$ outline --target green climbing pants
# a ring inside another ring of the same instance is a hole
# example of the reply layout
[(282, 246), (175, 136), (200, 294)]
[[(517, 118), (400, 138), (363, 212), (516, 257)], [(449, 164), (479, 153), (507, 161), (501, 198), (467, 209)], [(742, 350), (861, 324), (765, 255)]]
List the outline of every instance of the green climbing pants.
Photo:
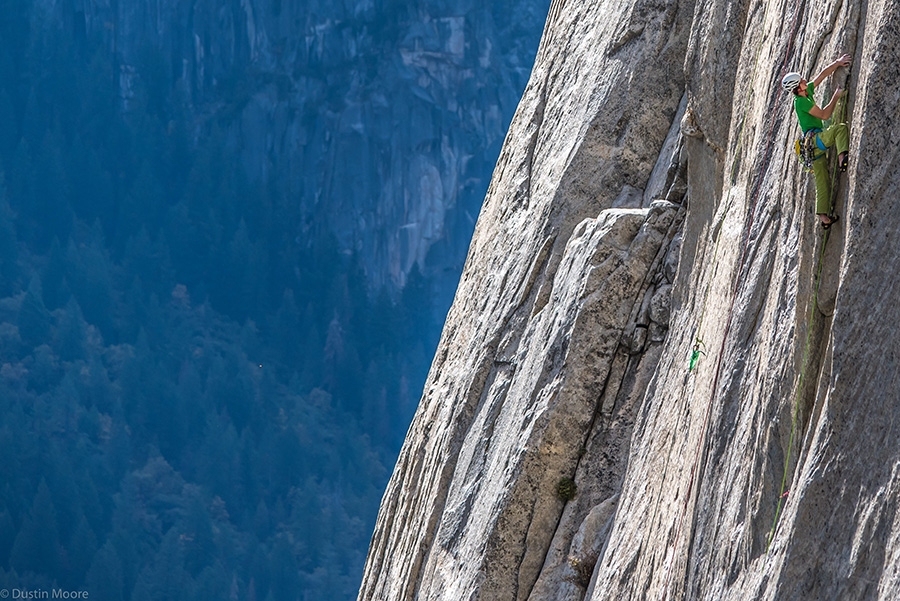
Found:
[[(828, 162), (824, 150), (817, 157), (813, 164), (816, 187), (816, 214), (831, 214), (832, 210), (831, 201), (831, 177), (828, 167)], [(836, 147), (838, 154), (849, 151), (849, 136), (848, 129), (845, 123), (838, 123), (830, 126), (818, 134), (818, 138), (827, 148)]]

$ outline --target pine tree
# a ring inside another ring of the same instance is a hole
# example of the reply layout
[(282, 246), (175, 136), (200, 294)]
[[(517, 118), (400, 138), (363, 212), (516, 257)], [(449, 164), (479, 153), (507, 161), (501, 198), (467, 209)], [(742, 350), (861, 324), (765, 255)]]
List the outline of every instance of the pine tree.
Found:
[(69, 542), (66, 547), (69, 569), (68, 584), (74, 588), (84, 582), (98, 548), (97, 537), (84, 515), (82, 514), (79, 519)]
[(74, 225), (74, 213), (68, 201), (70, 194), (70, 188), (63, 164), (61, 149), (65, 148), (61, 134), (54, 130), (48, 130), (44, 135), (36, 153), (33, 169), (28, 175), (33, 181), (32, 185), (33, 195), (29, 203), (22, 210), (22, 214), (35, 224), (35, 238), (31, 241), (40, 251), (47, 251), (55, 236), (62, 240), (67, 239)]
[(71, 295), (71, 291), (65, 278), (67, 269), (65, 253), (62, 249), (58, 238), (53, 239), (44, 269), (41, 274), (42, 290), (42, 298), (47, 308), (51, 311), (65, 305)]
[(300, 312), (295, 300), (293, 290), (286, 288), (283, 293), (281, 304), (272, 321), (271, 330), (271, 336), (283, 362), (289, 365), (296, 364), (299, 358), (300, 341), (298, 339), (301, 332), (300, 327), (301, 319)]
[(29, 515), (24, 518), (12, 547), (10, 565), (18, 571), (54, 575), (59, 566), (60, 548), (56, 513), (46, 481), (42, 478), (38, 487)]
[(87, 325), (82, 314), (81, 309), (74, 297), (71, 297), (59, 317), (58, 322), (56, 347), (62, 361), (72, 361), (86, 358), (86, 337)]
[(115, 247), (120, 251), (126, 247), (129, 240), (143, 230), (149, 241), (151, 231), (155, 235), (161, 225), (166, 205), (166, 199), (163, 185), (159, 180), (148, 161), (142, 161), (137, 176), (131, 185), (131, 189), (125, 194), (117, 212), (113, 240)]
[(12, 294), (17, 287), (20, 271), (19, 262), (19, 250), (12, 211), (8, 203), (5, 181), (2, 171), (0, 171), (0, 296), (7, 296)]
[(91, 145), (86, 143), (80, 135), (76, 135), (65, 157), (65, 168), (67, 180), (69, 184), (69, 203), (76, 216), (89, 224), (100, 219), (107, 229), (111, 224), (109, 220), (114, 216), (114, 190), (111, 176), (102, 164), (95, 148)]
[(185, 551), (185, 566), (189, 574), (195, 576), (212, 564), (215, 548), (212, 521), (199, 493), (187, 499), (184, 520), (182, 526)]
[(122, 601), (124, 592), (123, 568), (117, 552), (111, 541), (107, 541), (95, 555), (85, 578), (85, 588), (89, 591), (91, 596), (95, 596), (100, 599), (112, 601)]
[(50, 336), (52, 317), (42, 301), (40, 278), (35, 274), (31, 280), (19, 311), (17, 322), (20, 336), (26, 349), (32, 349), (48, 341)]
[(112, 265), (105, 246), (102, 228), (98, 221), (90, 230), (90, 238), (87, 244), (77, 245), (71, 240), (66, 253), (67, 277), (68, 281), (87, 322), (98, 327), (107, 340), (113, 341), (117, 339), (113, 318), (114, 297), (113, 290)]

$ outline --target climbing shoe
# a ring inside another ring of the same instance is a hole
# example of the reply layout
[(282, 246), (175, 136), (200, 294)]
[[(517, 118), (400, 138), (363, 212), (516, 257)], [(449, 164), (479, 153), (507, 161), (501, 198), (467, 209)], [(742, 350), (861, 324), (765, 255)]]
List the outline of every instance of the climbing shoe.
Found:
[(848, 167), (849, 160), (848, 153), (842, 153), (839, 157), (839, 168), (841, 172), (846, 172)]
[(832, 226), (835, 223), (839, 220), (839, 216), (835, 214), (829, 216), (829, 222), (821, 222), (823, 230), (829, 230)]

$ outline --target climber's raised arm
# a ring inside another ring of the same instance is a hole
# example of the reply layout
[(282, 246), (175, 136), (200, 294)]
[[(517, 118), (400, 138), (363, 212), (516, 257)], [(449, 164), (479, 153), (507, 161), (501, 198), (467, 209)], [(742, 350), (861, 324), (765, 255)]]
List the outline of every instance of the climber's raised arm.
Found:
[(824, 108), (814, 105), (807, 112), (812, 116), (824, 121), (830, 119), (837, 105), (839, 98), (843, 91), (842, 88), (839, 87), (834, 90), (831, 100)]

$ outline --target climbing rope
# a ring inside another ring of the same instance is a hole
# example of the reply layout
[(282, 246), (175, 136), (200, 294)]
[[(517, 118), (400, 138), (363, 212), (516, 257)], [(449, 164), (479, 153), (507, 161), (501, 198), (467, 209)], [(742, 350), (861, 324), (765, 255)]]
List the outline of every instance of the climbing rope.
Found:
[(815, 279), (813, 296), (809, 314), (805, 344), (801, 358), (801, 365), (795, 398), (795, 406), (792, 417), (792, 423), (782, 479), (774, 521), (767, 540), (766, 551), (767, 555), (775, 534), (783, 505), (789, 493), (786, 489), (788, 475), (801, 404), (800, 399), (804, 382), (804, 377), (808, 363), (811, 340), (812, 327), (818, 300), (818, 291), (820, 283), (825, 251), (830, 230), (825, 230), (822, 241), (822, 247), (819, 254), (817, 273)]
[[(740, 128), (730, 171), (729, 185), (724, 204), (725, 208), (719, 223), (723, 225), (731, 207), (731, 193), (736, 176), (738, 160), (742, 146), (747, 114), (749, 110), (749, 103), (753, 90), (752, 86), (748, 86)], [(784, 59), (781, 66), (779, 77), (783, 76), (792, 47), (798, 24), (798, 17), (804, 4), (804, 0), (798, 0), (792, 21)], [(764, 154), (764, 160), (760, 171), (764, 174), (768, 167), (769, 153), (774, 134), (774, 122), (775, 112), (770, 110), (769, 136)], [(707, 307), (712, 277), (706, 287), (700, 315), (696, 329), (696, 339), (701, 340), (700, 335)], [(749, 242), (749, 235), (755, 212), (755, 202), (762, 183), (763, 177), (759, 177), (752, 195), (753, 199), (744, 250)], [(755, 79), (763, 42), (765, 37), (761, 36), (757, 49), (751, 79)], [(715, 242), (712, 265), (716, 265), (719, 246), (722, 237), (720, 232)], [(770, 5), (767, 3), (762, 23), (765, 25)], [(740, 281), (740, 268), (736, 276), (735, 291)], [(743, 267), (744, 254), (740, 265)]]
[[(721, 372), (725, 347), (732, 324), (735, 301), (739, 291), (742, 274), (748, 253), (750, 237), (756, 211), (756, 204), (769, 163), (775, 127), (775, 111), (770, 111), (769, 136), (765, 147), (759, 176), (751, 196), (749, 219), (740, 260), (735, 277), (725, 328), (717, 358), (713, 381), (700, 435), (694, 457), (684, 501), (672, 543), (676, 548), (679, 543), (686, 514), (691, 501), (702, 451), (705, 446), (710, 416)], [(750, 90), (749, 88), (737, 144), (731, 170), (731, 178), (721, 221), (723, 225), (731, 206), (731, 190), (734, 179), (749, 107)], [(805, 0), (797, 0), (781, 70), (780, 76), (784, 74), (799, 22), (798, 18), (805, 4)], [(662, 591), (663, 599), (668, 598), (672, 567), (675, 560), (674, 553), (672, 557), (666, 561), (666, 575)], [(712, 277), (707, 285), (700, 317), (698, 323), (696, 340), (701, 340), (701, 329), (706, 310)], [(765, 36), (761, 35), (757, 49), (751, 81), (755, 78), (763, 43)], [(722, 236), (721, 230), (715, 244), (712, 265), (716, 265), (717, 255)], [(767, 4), (762, 23), (765, 27), (771, 2)], [(697, 361), (692, 361), (694, 368)]]
[[(818, 305), (818, 292), (821, 281), (821, 275), (824, 263), (824, 256), (830, 230), (825, 230), (819, 257), (809, 318), (807, 322), (806, 340), (801, 358), (800, 374), (798, 379), (797, 390), (794, 401), (794, 410), (792, 414), (792, 424), (781, 484), (774, 520), (767, 540), (766, 553), (768, 553), (775, 535), (782, 508), (789, 493), (786, 487), (793, 447), (798, 421), (805, 373), (808, 366), (809, 353), (813, 321), (815, 317), (815, 311)], [(836, 208), (838, 169), (837, 159), (833, 164), (830, 186), (830, 192), (832, 200), (832, 215)], [(846, 118), (846, 90), (840, 102), (841, 110), (837, 119), (837, 123), (844, 123)]]

